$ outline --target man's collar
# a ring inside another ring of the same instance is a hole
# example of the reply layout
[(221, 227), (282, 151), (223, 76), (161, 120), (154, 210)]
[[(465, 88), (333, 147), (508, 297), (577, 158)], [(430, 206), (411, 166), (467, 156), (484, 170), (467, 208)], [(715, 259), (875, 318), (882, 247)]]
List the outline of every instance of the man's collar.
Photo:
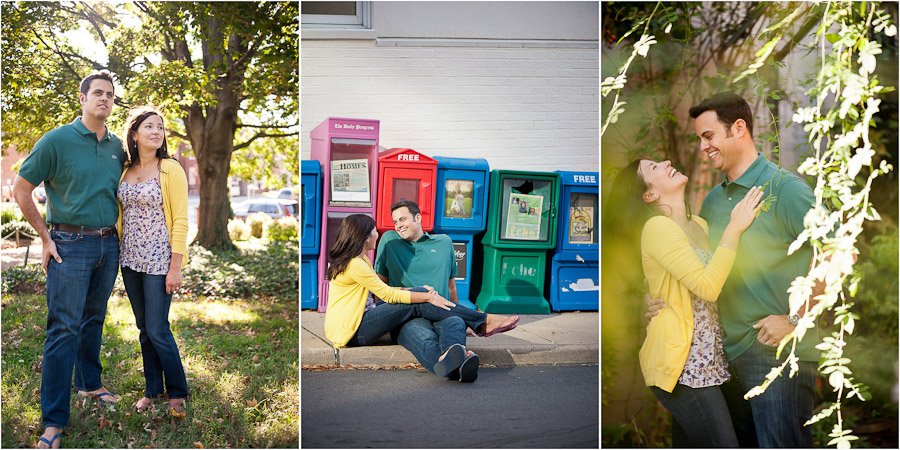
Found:
[(429, 239), (433, 239), (429, 233), (424, 231), (423, 232), (423, 236), (422, 236), (417, 240), (414, 242), (420, 242), (424, 239), (426, 238)]
[(757, 157), (751, 165), (745, 170), (743, 174), (733, 181), (729, 182), (726, 177), (721, 184), (724, 189), (731, 184), (735, 184), (749, 188), (757, 184), (755, 183), (761, 175), (765, 167), (766, 159), (762, 153), (757, 152)]
[[(97, 136), (94, 132), (88, 129), (87, 128), (82, 121), (82, 116), (78, 116), (72, 123), (72, 124), (79, 133), (85, 136), (92, 135)], [(100, 140), (110, 140), (110, 133), (107, 127), (104, 137)]]

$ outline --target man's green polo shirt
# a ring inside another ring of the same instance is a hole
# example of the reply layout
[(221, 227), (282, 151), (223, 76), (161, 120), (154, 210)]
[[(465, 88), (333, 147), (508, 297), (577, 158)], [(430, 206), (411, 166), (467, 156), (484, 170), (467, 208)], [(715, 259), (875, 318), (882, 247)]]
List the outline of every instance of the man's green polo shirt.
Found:
[[(709, 224), (710, 244), (715, 248), (718, 244), (725, 228), (729, 222), (732, 209), (753, 186), (764, 186), (763, 202), (769, 205), (741, 236), (736, 261), (718, 299), (719, 312), (726, 336), (724, 345), (728, 360), (734, 360), (750, 348), (759, 331), (751, 327), (766, 316), (788, 314), (790, 310), (787, 291), (794, 278), (808, 274), (812, 257), (812, 249), (807, 243), (791, 255), (787, 255), (788, 247), (804, 229), (803, 217), (815, 202), (813, 191), (805, 181), (759, 155), (753, 164), (737, 179), (731, 182), (726, 180), (713, 188), (704, 200), (700, 214)], [(815, 328), (808, 331), (798, 346), (797, 356), (803, 361), (818, 361), (818, 351), (814, 348), (819, 338)]]
[(451, 238), (447, 235), (426, 233), (415, 242), (404, 240), (395, 230), (389, 230), (381, 238), (377, 251), (375, 266), (376, 274), (387, 276), (389, 286), (400, 287), (412, 287), (426, 285), (430, 285), (443, 297), (449, 299), (448, 281), (457, 276), (457, 267)]
[(96, 133), (89, 131), (78, 116), (73, 122), (46, 133), (36, 144), (20, 168), (18, 175), (37, 187), (43, 181), (47, 197), (47, 222), (99, 228), (116, 225), (118, 215), (116, 193), (126, 156), (119, 138), (107, 130), (105, 136), (98, 141)]

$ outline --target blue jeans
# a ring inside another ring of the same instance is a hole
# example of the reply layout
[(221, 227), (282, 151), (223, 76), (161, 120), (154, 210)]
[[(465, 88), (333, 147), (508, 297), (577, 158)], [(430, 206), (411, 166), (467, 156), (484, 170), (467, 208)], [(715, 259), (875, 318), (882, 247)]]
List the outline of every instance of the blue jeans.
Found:
[[(738, 442), (725, 399), (719, 386), (714, 386), (699, 388), (693, 388), (677, 383), (671, 394), (655, 386), (649, 387), (653, 393), (662, 404), (673, 416), (673, 430), (677, 430), (689, 441), (685, 447), (701, 448), (738, 447)], [(676, 446), (676, 437), (673, 431), (673, 446)]]
[(163, 374), (165, 374), (165, 387), (171, 399), (187, 398), (188, 394), (186, 378), (177, 345), (169, 326), (168, 318), (172, 295), (166, 293), (165, 282), (166, 275), (152, 275), (135, 271), (125, 266), (121, 268), (124, 285), (134, 313), (137, 327), (140, 331), (139, 336), (144, 366), (145, 386), (144, 396), (152, 399), (158, 397), (163, 391)]
[[(476, 330), (485, 324), (487, 315), (459, 305), (453, 306), (449, 311), (429, 303), (395, 304), (383, 303), (365, 312), (356, 333), (348, 342), (348, 346), (364, 346), (372, 343), (395, 328), (414, 318), (419, 317), (438, 322), (453, 317), (462, 318), (464, 325)], [(452, 345), (460, 342), (460, 338), (452, 333), (439, 337), (439, 345), (442, 353)], [(463, 329), (462, 342), (465, 342), (465, 327)]]
[(47, 266), (47, 328), (41, 382), (41, 408), (44, 427), (66, 427), (69, 417), (70, 398), (74, 372), (74, 385), (75, 389), (92, 391), (104, 387), (101, 380), (102, 368), (99, 358), (103, 325), (105, 319), (108, 300), (117, 276), (119, 253), (118, 236), (102, 238), (61, 231), (50, 231), (50, 235), (63, 262), (58, 264), (52, 257)]
[[(763, 448), (812, 447), (811, 428), (802, 425), (813, 416), (814, 392), (816, 372), (816, 363), (800, 361), (799, 370), (792, 378), (788, 378), (789, 368), (768, 387), (766, 392), (749, 400), (752, 417), (732, 417), (736, 424), (740, 421), (754, 424), (759, 446)], [(775, 357), (776, 347), (768, 346), (755, 341), (753, 345), (741, 355), (731, 362), (732, 372), (743, 391), (741, 395), (753, 387), (761, 384), (770, 370), (780, 363)], [(783, 351), (782, 360), (786, 357), (787, 351)]]
[(462, 318), (454, 316), (434, 323), (424, 318), (415, 318), (405, 323), (399, 329), (392, 332), (392, 337), (396, 331), (396, 341), (414, 355), (421, 365), (434, 374), (433, 368), (441, 354), (450, 346), (454, 344), (466, 345), (466, 323)]

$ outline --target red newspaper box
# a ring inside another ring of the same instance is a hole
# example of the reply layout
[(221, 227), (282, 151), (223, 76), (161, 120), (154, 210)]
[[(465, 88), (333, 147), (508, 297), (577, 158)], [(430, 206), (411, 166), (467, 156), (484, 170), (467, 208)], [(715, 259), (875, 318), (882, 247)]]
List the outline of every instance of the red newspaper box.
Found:
[(433, 159), (408, 148), (393, 148), (380, 153), (379, 159), (379, 176), (378, 180), (379, 194), (377, 202), (376, 225), (380, 233), (394, 229), (390, 206), (402, 200), (409, 200), (417, 203), (421, 211), (422, 217), (422, 226), (424, 231), (432, 231), (434, 226), (434, 213), (437, 166), (437, 160)]

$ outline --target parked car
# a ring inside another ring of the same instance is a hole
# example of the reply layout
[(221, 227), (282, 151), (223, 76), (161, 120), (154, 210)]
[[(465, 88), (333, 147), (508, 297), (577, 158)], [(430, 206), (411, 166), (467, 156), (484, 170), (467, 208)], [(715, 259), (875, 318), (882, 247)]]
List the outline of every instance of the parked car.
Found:
[(281, 199), (290, 200), (297, 200), (299, 195), (295, 192), (296, 188), (284, 188), (276, 191), (270, 191), (263, 194), (265, 196), (269, 198)]
[(46, 201), (46, 193), (43, 187), (39, 186), (33, 190), (33, 196), (39, 203), (44, 204)]
[(245, 219), (249, 215), (258, 212), (263, 212), (268, 216), (275, 219), (287, 216), (294, 217), (299, 220), (298, 212), (299, 208), (298, 202), (287, 200), (263, 198), (255, 198), (246, 200), (232, 207), (235, 218)]

